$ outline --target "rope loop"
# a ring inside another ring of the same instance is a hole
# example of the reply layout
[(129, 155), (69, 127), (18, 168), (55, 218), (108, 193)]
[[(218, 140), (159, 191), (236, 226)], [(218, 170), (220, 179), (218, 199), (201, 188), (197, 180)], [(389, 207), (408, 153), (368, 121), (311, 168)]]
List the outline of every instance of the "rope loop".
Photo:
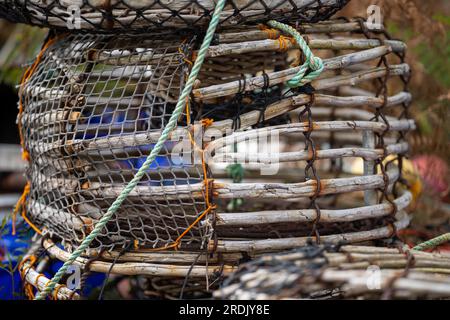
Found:
[(281, 30), (284, 33), (290, 35), (295, 41), (305, 56), (305, 61), (303, 65), (299, 67), (299, 71), (285, 84), (291, 88), (300, 87), (314, 80), (321, 74), (324, 69), (324, 65), (322, 59), (319, 57), (315, 57), (305, 40), (296, 29), (286, 24), (281, 23), (274, 20), (271, 20), (267, 23), (270, 27)]

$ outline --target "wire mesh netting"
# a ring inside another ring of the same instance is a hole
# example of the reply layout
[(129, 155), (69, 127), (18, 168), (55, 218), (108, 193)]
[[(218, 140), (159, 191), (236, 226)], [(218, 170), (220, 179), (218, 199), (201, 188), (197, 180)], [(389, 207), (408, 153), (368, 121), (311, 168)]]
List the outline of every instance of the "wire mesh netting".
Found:
[[(48, 1), (37, 0), (0, 0), (0, 16), (13, 21), (48, 27), (64, 29), (87, 29), (93, 32), (113, 30), (129, 32), (133, 30), (168, 27), (180, 28), (206, 26), (214, 10), (215, 2), (211, 0), (179, 0), (175, 1), (165, 0), (55, 0)], [(221, 15), (221, 25), (234, 25), (249, 22), (259, 22), (271, 18), (280, 19), (286, 21), (300, 19), (304, 22), (315, 22), (327, 19), (345, 5), (349, 0), (229, 0)]]
[[(27, 147), (33, 157), (29, 173), (34, 188), (28, 205), (38, 225), (44, 225), (63, 238), (80, 242), (86, 235), (94, 222), (119, 194), (121, 189), (143, 164), (147, 155), (156, 142), (154, 133), (160, 131), (168, 121), (188, 68), (181, 58), (190, 45), (179, 39), (138, 39), (143, 48), (136, 48), (134, 39), (127, 37), (98, 37), (87, 35), (76, 36), (72, 35), (63, 38), (48, 51), (22, 93), (26, 110), (23, 116)], [(123, 244), (127, 236), (146, 242), (158, 243), (171, 241), (175, 234), (180, 233), (192, 222), (205, 205), (200, 196), (197, 200), (189, 194), (185, 197), (177, 195), (192, 192), (192, 185), (201, 182), (202, 176), (197, 167), (171, 158), (170, 151), (176, 142), (168, 142), (137, 189), (130, 196), (119, 211), (116, 220), (107, 227), (98, 238), (103, 245)], [(171, 195), (165, 191), (164, 186), (172, 186), (175, 193)], [(166, 224), (167, 220), (161, 217), (170, 217), (171, 226)], [(205, 230), (198, 229), (197, 233), (204, 235)]]
[[(21, 103), (26, 107), (21, 119), (26, 148), (30, 153), (32, 160), (28, 172), (32, 187), (28, 209), (36, 223), (64, 239), (78, 243), (89, 233), (94, 223), (111, 204), (126, 184), (142, 165), (172, 113), (177, 98), (189, 69), (189, 60), (195, 40), (158, 34), (144, 37), (75, 35), (57, 37), (56, 43), (47, 50), (34, 73), (21, 90)], [(116, 220), (108, 225), (97, 240), (104, 246), (124, 245), (127, 239), (134, 239), (147, 245), (160, 246), (174, 241), (196, 218), (205, 207), (203, 184), (204, 174), (201, 163), (194, 163), (190, 153), (187, 158), (176, 148), (180, 145), (175, 132), (144, 178), (119, 210)], [(287, 59), (284, 52), (269, 61), (251, 54), (239, 64), (232, 57), (210, 59), (199, 78), (202, 84), (217, 83), (226, 79), (240, 78), (242, 72), (249, 74), (265, 69), (274, 69)], [(227, 101), (221, 105), (208, 103), (190, 110), (192, 121), (207, 116), (218, 119), (232, 114), (239, 101)], [(262, 100), (262, 91), (246, 95), (253, 100), (244, 110), (257, 109)], [(206, 226), (195, 228), (186, 239), (203, 239), (207, 231)], [(227, 112), (211, 113), (211, 108), (228, 108)], [(186, 126), (186, 114), (179, 121), (180, 127)], [(220, 68), (222, 62), (228, 65), (224, 68)], [(186, 137), (186, 132), (182, 132), (180, 138)], [(276, 93), (270, 100), (276, 99)]]
[[(319, 78), (300, 88), (288, 88), (285, 84), (298, 70), (305, 58), (292, 39), (264, 26), (238, 27), (216, 34), (190, 98), (186, 111), (179, 119), (178, 126), (143, 179), (93, 243), (92, 248), (107, 249), (126, 247), (135, 242), (149, 262), (179, 266), (169, 270), (178, 277), (189, 275), (196, 278), (232, 268), (247, 255), (291, 249), (305, 244), (312, 238), (319, 242), (359, 242), (390, 237), (410, 222), (405, 211), (412, 198), (402, 174), (403, 157), (409, 149), (404, 135), (415, 126), (406, 113), (412, 97), (407, 89), (409, 67), (404, 62), (405, 45), (360, 20), (339, 19), (315, 24), (300, 24), (298, 28), (316, 55), (324, 58), (325, 70)], [(81, 34), (62, 34), (51, 38), (20, 90), (23, 113), (19, 118), (31, 162), (27, 175), (32, 187), (27, 204), (27, 216), (56, 240), (75, 247), (82, 241), (140, 167), (159, 137), (170, 116), (197, 53), (199, 38), (192, 36), (159, 33), (143, 35)], [(254, 151), (240, 143), (271, 133), (279, 138), (276, 150)], [(181, 251), (160, 256), (145, 249), (161, 248), (181, 238)], [(226, 169), (230, 164), (241, 164), (245, 179), (239, 182), (229, 175)], [(259, 170), (274, 160), (280, 164), (275, 175), (263, 175)], [(169, 276), (164, 270), (150, 265), (139, 269), (141, 273)], [(201, 248), (219, 254), (210, 259), (196, 257)], [(196, 220), (208, 209), (207, 198), (216, 206), (204, 219)], [(114, 264), (113, 255), (100, 258)], [(126, 255), (121, 260), (136, 259), (134, 255)]]

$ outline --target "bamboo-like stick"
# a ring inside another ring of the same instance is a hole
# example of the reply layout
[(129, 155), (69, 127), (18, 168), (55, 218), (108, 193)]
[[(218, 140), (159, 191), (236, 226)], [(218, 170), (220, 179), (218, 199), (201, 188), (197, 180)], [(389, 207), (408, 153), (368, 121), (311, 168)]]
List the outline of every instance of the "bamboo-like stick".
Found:
[[(284, 152), (278, 154), (268, 153), (243, 153), (215, 152), (214, 156), (211, 158), (215, 164), (222, 163), (256, 163), (262, 165), (280, 162), (303, 161), (311, 159), (311, 153), (307, 151), (303, 150), (302, 151)], [(349, 148), (345, 148), (322, 150), (317, 150), (315, 156), (316, 159), (333, 159), (351, 157), (360, 157), (367, 160), (371, 160), (382, 159), (385, 154), (385, 149), (378, 149), (350, 147)], [(398, 144), (386, 146), (386, 151), (388, 155), (393, 154), (405, 154), (409, 149), (408, 143), (404, 142)], [(374, 175), (373, 171), (367, 175)]]
[[(330, 119), (330, 116), (334, 114), (338, 119), (353, 120), (373, 121), (376, 113), (372, 112), (355, 108), (340, 108), (334, 111), (328, 107), (313, 107), (314, 114), (314, 118), (321, 119), (321, 118)], [(397, 121), (398, 119), (392, 116), (386, 115), (386, 119), (388, 122)], [(299, 109), (290, 112), (298, 118)]]
[[(257, 225), (265, 225), (273, 223), (309, 223), (316, 219), (316, 210), (304, 209), (296, 210), (281, 210), (250, 212), (228, 213), (217, 213), (217, 217), (216, 226), (219, 230), (223, 227), (241, 227)], [(321, 210), (321, 223), (350, 222), (360, 220), (377, 218), (391, 214), (393, 209), (389, 202), (370, 206), (345, 209), (331, 210), (325, 209)], [(64, 211), (50, 208), (41, 204), (37, 205), (33, 200), (29, 210), (32, 217), (42, 220), (51, 219), (56, 223), (81, 232), (85, 232), (93, 226), (101, 216), (101, 214), (94, 219), (83, 216), (77, 216)], [(402, 196), (394, 200), (398, 210), (403, 210), (408, 206), (411, 200), (411, 194), (405, 191)], [(88, 210), (91, 214), (94, 209), (101, 210), (97, 208), (92, 208)], [(164, 215), (160, 217), (164, 220)], [(44, 216), (51, 214), (51, 216)]]
[[(310, 180), (305, 182), (288, 184), (284, 183), (224, 183), (214, 182), (213, 189), (216, 197), (223, 199), (242, 198), (254, 198), (265, 199), (274, 198), (283, 199), (295, 197), (310, 197), (314, 195), (316, 190), (316, 180)], [(160, 200), (164, 201), (186, 199), (203, 199), (203, 183), (197, 183), (198, 184), (159, 187), (153, 186), (138, 186), (130, 193), (128, 201), (156, 201)], [(321, 179), (321, 195), (336, 194), (374, 189), (382, 187), (385, 183), (382, 175), (378, 174), (371, 176), (330, 179)], [(85, 189), (79, 191), (80, 193), (89, 197), (95, 196), (109, 199), (117, 197), (123, 187), (120, 185), (114, 185), (103, 183), (91, 182), (85, 186)], [(398, 178), (398, 168), (391, 167), (387, 171), (387, 176), (389, 177), (390, 185)]]
[[(244, 183), (236, 184), (214, 183), (214, 191), (218, 197), (226, 199), (239, 197), (246, 198), (267, 198), (278, 197), (282, 198), (299, 197), (308, 197), (314, 194), (316, 180), (311, 180), (306, 182), (293, 184), (271, 183), (267, 184), (263, 183)], [(151, 187), (137, 186), (135, 190), (130, 193), (130, 199), (140, 199), (144, 201), (188, 199), (203, 199), (203, 187), (201, 183), (194, 184), (158, 187)], [(322, 195), (341, 193), (374, 189), (381, 187), (384, 183), (382, 175), (371, 175), (373, 176), (330, 179), (322, 179)], [(91, 182), (82, 186), (81, 194), (86, 193), (87, 196), (100, 196), (108, 198), (113, 198), (117, 196), (123, 186), (119, 185), (109, 184), (95, 182)], [(75, 188), (79, 185), (79, 181), (68, 179), (61, 179), (49, 177), (43, 175), (36, 181), (46, 181), (46, 185), (49, 190), (59, 190), (71, 186), (66, 192), (70, 193), (75, 192)], [(389, 168), (388, 173), (389, 181), (396, 181), (399, 172), (394, 168)]]
[[(350, 32), (361, 31), (361, 26), (359, 22), (347, 22), (331, 21), (333, 22), (328, 24), (321, 22), (314, 24), (301, 24), (297, 30), (302, 34), (325, 34)], [(238, 32), (229, 32), (225, 31), (220, 33), (216, 36), (217, 42), (220, 44), (237, 42), (261, 40), (268, 39), (269, 32), (258, 29), (249, 29), (252, 27), (248, 27)], [(363, 22), (364, 26), (369, 30), (377, 33), (385, 29), (375, 30), (373, 28), (373, 24)], [(281, 34), (280, 30), (272, 29), (271, 32), (271, 36), (278, 38)]]
[[(211, 275), (221, 269), (221, 266), (210, 265), (206, 266), (196, 265), (191, 268), (189, 265), (158, 264), (139, 262), (127, 262), (111, 264), (110, 262), (99, 261), (95, 261), (89, 265), (91, 271), (96, 272), (129, 275), (153, 276), (176, 277), (184, 277), (189, 274), (190, 277), (197, 278), (204, 277), (207, 275)], [(43, 242), (44, 247), (50, 255), (59, 260), (64, 262), (69, 258), (70, 253), (65, 251), (54, 245), (49, 239)], [(78, 257), (73, 264), (79, 266), (84, 269), (89, 259)], [(223, 265), (223, 274), (227, 274), (235, 270), (235, 267), (230, 265)]]
[[(209, 247), (211, 249), (215, 247), (217, 252), (239, 252), (243, 251), (254, 252), (270, 252), (295, 248), (306, 245), (311, 239), (310, 237), (301, 237), (297, 238), (268, 239), (256, 240), (218, 240), (217, 243), (210, 242)], [(321, 236), (321, 242), (326, 243), (337, 243), (342, 242), (355, 243), (378, 239), (388, 237), (392, 235), (393, 229), (389, 226), (383, 227), (367, 231), (363, 231), (341, 234)], [(395, 223), (396, 229), (399, 230), (404, 229), (409, 223), (410, 219), (405, 213), (403, 218)]]
[[(412, 298), (424, 296), (431, 297), (450, 297), (450, 257), (442, 254), (430, 253), (425, 253), (405, 248), (392, 248), (348, 245), (337, 248), (330, 248), (324, 247), (323, 253), (314, 258), (305, 251), (291, 251), (284, 253), (265, 255), (258, 257), (257, 268), (252, 268), (252, 261), (249, 269), (244, 263), (237, 272), (231, 284), (227, 285), (214, 293), (215, 298), (247, 298), (258, 299), (262, 297), (274, 299), (313, 297), (318, 293), (332, 289), (338, 289), (340, 298), (359, 297), (377, 297), (384, 293), (390, 288), (393, 297), (403, 297)], [(377, 266), (380, 270), (375, 275), (379, 280), (379, 288), (371, 287), (369, 282), (371, 274), (367, 272), (369, 266)], [(404, 271), (408, 264), (409, 272)], [(413, 263), (409, 262), (412, 255)], [(277, 266), (276, 271), (273, 266)]]
[[(208, 155), (213, 154), (213, 152), (233, 143), (237, 143), (245, 141), (257, 141), (257, 139), (270, 137), (273, 135), (300, 133), (308, 131), (309, 127), (308, 123), (302, 122), (304, 123), (294, 123), (285, 125), (281, 125), (245, 131), (237, 131), (230, 135), (213, 141), (208, 144), (205, 150)], [(322, 121), (313, 123), (313, 131), (331, 131), (335, 132), (351, 130), (363, 131), (368, 130), (375, 132), (384, 132), (387, 128), (386, 124), (381, 122), (365, 121)], [(396, 120), (390, 122), (390, 126), (389, 129), (393, 131), (414, 130), (415, 128), (415, 124), (413, 120)]]
[(55, 88), (56, 87), (48, 88), (36, 85), (33, 85), (27, 82), (23, 84), (22, 83), (23, 88), (22, 95), (28, 95), (32, 97), (38, 97), (42, 99), (51, 100), (55, 100), (60, 99), (65, 96), (69, 96), (70, 92), (66, 90)]
[[(247, 92), (264, 87), (264, 76), (258, 76), (246, 80), (245, 87), (241, 81), (235, 81), (219, 85), (215, 85), (203, 88), (193, 90), (193, 95), (195, 99), (199, 101), (232, 95), (238, 93), (241, 86), (245, 88), (242, 89)], [(321, 78), (312, 82), (313, 87), (317, 90), (329, 89), (344, 85), (355, 85), (363, 81), (379, 78), (385, 76), (387, 71), (386, 67), (370, 68), (369, 70), (357, 72), (349, 75), (344, 75), (328, 78), (327, 79)], [(276, 72), (268, 73), (269, 83), (271, 86), (285, 82), (298, 72), (299, 67), (289, 69)], [(393, 65), (389, 66), (389, 76), (398, 76), (408, 74), (410, 70), (408, 64), (401, 64), (399, 65)]]
[[(332, 50), (374, 50), (372, 54), (375, 56), (382, 56), (390, 52), (404, 52), (406, 49), (406, 45), (400, 41), (390, 40), (382, 41), (375, 39), (354, 39), (352, 38), (340, 40), (334, 39), (315, 39), (313, 36), (308, 43), (311, 49), (319, 49), (323, 50), (327, 49)], [(269, 39), (263, 40), (222, 44), (210, 47), (207, 52), (206, 57), (208, 58), (234, 54), (245, 54), (264, 51), (277, 51), (281, 50), (279, 40), (274, 40)], [(285, 45), (283, 45), (283, 49), (298, 49), (298, 45), (290, 41), (286, 41)], [(387, 50), (377, 49), (376, 48), (388, 48), (389, 52), (382, 52)]]
[[(366, 130), (368, 131), (363, 131), (362, 135), (363, 135), (362, 139), (364, 148), (373, 149), (375, 148), (375, 136), (372, 131)], [(376, 172), (375, 167), (375, 163), (374, 159), (369, 159), (368, 157), (364, 157), (363, 167), (364, 175), (368, 176), (372, 175)], [(366, 205), (372, 205), (378, 203), (378, 194), (376, 190), (369, 190), (364, 192), (364, 200)], [(383, 153), (381, 157), (388, 156)], [(406, 150), (408, 149), (408, 145), (406, 145)], [(378, 159), (382, 160), (381, 158)]]
[[(386, 269), (380, 271), (380, 289), (370, 289), (367, 284), (368, 278), (366, 271), (362, 272), (358, 271), (351, 271), (347, 273), (340, 270), (326, 269), (319, 279), (314, 282), (314, 286), (306, 281), (301, 285), (297, 285), (297, 290), (301, 290), (307, 294), (328, 290), (331, 288), (339, 288), (340, 296), (349, 298), (362, 296), (377, 297), (386, 290), (392, 288), (392, 297), (403, 298), (414, 298), (423, 296), (432, 297), (448, 297), (450, 290), (450, 284), (441, 282), (443, 277), (439, 275), (425, 275), (417, 271), (411, 272), (407, 277), (403, 276), (404, 270)], [(213, 294), (218, 298), (229, 297), (233, 297), (252, 299), (277, 299), (292, 298), (292, 291), (288, 290), (275, 293), (270, 295), (259, 291), (269, 290), (281, 282), (287, 284), (299, 280), (299, 274), (280, 271), (278, 272), (270, 272), (264, 269), (260, 269), (252, 273), (241, 276), (243, 284), (237, 283), (233, 284), (221, 289)], [(414, 279), (419, 276), (421, 279)]]
[(154, 252), (143, 249), (138, 249), (137, 251), (127, 252), (119, 256), (119, 252), (115, 251), (108, 252), (104, 252), (101, 257), (102, 259), (110, 261), (115, 260), (121, 262), (141, 262), (159, 264), (189, 265), (195, 262), (201, 265), (206, 263), (214, 265), (219, 264), (223, 262), (232, 265), (244, 258), (243, 254), (239, 253), (223, 254), (219, 256), (213, 253), (207, 255), (203, 254), (199, 255), (200, 252), (170, 251)]
[[(116, 149), (127, 147), (152, 144), (156, 142), (160, 134), (160, 130), (144, 133), (111, 137), (102, 137), (92, 141), (74, 140), (69, 143), (65, 146), (65, 150), (72, 150), (73, 153), (81, 153), (90, 149), (97, 150), (104, 149), (111, 150), (111, 145)], [(372, 130), (376, 132), (383, 132), (386, 128), (386, 124), (368, 121), (335, 121), (333, 122), (319, 122), (315, 123), (314, 131), (321, 131), (363, 130)], [(402, 120), (400, 121), (392, 121), (390, 124), (390, 130), (412, 130), (416, 127), (413, 120)], [(63, 146), (58, 142), (54, 142), (47, 144), (38, 144), (35, 146), (39, 154), (40, 153), (54, 152)], [(288, 126), (291, 128), (273, 127), (271, 130), (285, 131), (286, 133), (293, 132), (304, 132), (309, 129), (303, 124), (294, 124)], [(174, 130), (168, 140), (177, 141), (189, 138), (187, 130), (181, 127)], [(211, 130), (215, 129), (224, 130), (228, 129), (229, 121), (215, 126), (211, 126)], [(228, 142), (236, 136), (233, 135), (219, 140), (223, 142)], [(217, 142), (212, 142), (208, 148), (210, 151), (216, 148)], [(263, 131), (256, 134), (266, 134)], [(196, 130), (200, 130), (199, 125)]]
[[(257, 225), (264, 225), (274, 223), (309, 223), (315, 221), (317, 214), (316, 210), (310, 209), (300, 209), (296, 210), (279, 210), (267, 211), (249, 212), (221, 213), (217, 214), (216, 227), (220, 229), (220, 227), (239, 227)], [(320, 223), (327, 223), (348, 222), (376, 218), (388, 215), (392, 213), (392, 205), (388, 203), (384, 203), (375, 205), (355, 208), (335, 210), (321, 209)], [(406, 192), (394, 201), (399, 210), (405, 209), (410, 203), (412, 198), (410, 192)]]
[[(380, 107), (383, 103), (383, 98), (378, 97), (362, 96), (342, 97), (320, 94), (315, 94), (315, 100), (317, 105), (321, 105), (341, 107), (357, 107), (363, 105), (375, 108)], [(269, 105), (264, 112), (264, 118), (268, 120), (292, 110), (299, 109), (297, 108), (309, 102), (310, 96), (302, 94), (284, 99)], [(251, 111), (240, 115), (241, 127), (245, 128), (250, 126), (256, 124), (260, 116), (260, 111)], [(411, 94), (407, 92), (401, 92), (388, 98), (386, 107), (391, 107), (411, 100)], [(231, 129), (233, 121), (230, 119), (214, 122), (211, 128), (220, 130), (224, 132)], [(22, 117), (28, 121), (34, 121), (40, 118), (42, 114), (33, 115), (33, 117), (28, 120), (27, 113)], [(57, 117), (62, 117), (64, 114), (53, 116), (53, 112), (48, 114), (48, 116)], [(153, 139), (157, 139), (156, 135), (151, 141), (144, 142), (154, 142)], [(342, 112), (338, 110), (336, 112), (340, 114)], [(46, 114), (41, 117), (47, 117), (47, 112)], [(129, 104), (126, 101), (124, 105)], [(110, 142), (114, 144), (115, 140)], [(102, 138), (97, 138), (101, 141)]]
[[(315, 96), (315, 102), (314, 106), (319, 105), (353, 108), (355, 107), (366, 106), (374, 108), (379, 107), (383, 105), (383, 98), (378, 97), (362, 96), (342, 97), (317, 93)], [(268, 105), (264, 112), (264, 119), (268, 120), (291, 111), (297, 110), (310, 101), (310, 96), (305, 94), (301, 94), (293, 97), (283, 99), (277, 102)], [(261, 113), (260, 111), (251, 111), (241, 115), (240, 120), (241, 128), (245, 129), (257, 123)], [(392, 96), (388, 97), (386, 107), (392, 107), (411, 100), (411, 94), (407, 92), (400, 92)], [(233, 121), (234, 120), (228, 119), (212, 123), (214, 124), (210, 127), (225, 132), (232, 129)], [(337, 110), (335, 111), (339, 113), (341, 111)]]

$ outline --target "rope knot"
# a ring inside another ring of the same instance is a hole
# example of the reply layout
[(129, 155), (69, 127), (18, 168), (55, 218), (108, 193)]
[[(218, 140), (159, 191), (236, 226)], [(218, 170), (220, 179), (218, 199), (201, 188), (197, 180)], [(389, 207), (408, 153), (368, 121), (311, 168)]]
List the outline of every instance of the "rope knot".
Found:
[(323, 60), (319, 57), (313, 56), (310, 60), (309, 66), (311, 70), (316, 71), (323, 69)]
[[(311, 82), (319, 76), (324, 69), (324, 65), (322, 59), (314, 56), (305, 39), (301, 36), (297, 30), (288, 25), (278, 22), (274, 20), (270, 20), (267, 24), (271, 27), (281, 30), (282, 32), (291, 36), (291, 41), (295, 40), (296, 43), (303, 53), (305, 57), (305, 61), (303, 65), (299, 67), (298, 71), (291, 79), (287, 81), (287, 85), (292, 88), (299, 87)], [(286, 37), (280, 36), (279, 38), (280, 46), (280, 50), (287, 48), (289, 44), (286, 44)]]

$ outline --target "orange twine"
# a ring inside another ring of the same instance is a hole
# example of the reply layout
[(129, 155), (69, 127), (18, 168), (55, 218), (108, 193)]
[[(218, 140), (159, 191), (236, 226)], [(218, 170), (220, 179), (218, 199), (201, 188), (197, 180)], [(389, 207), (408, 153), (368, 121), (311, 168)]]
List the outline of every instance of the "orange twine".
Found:
[[(205, 199), (206, 209), (196, 218), (194, 222), (189, 225), (177, 238), (172, 244), (159, 248), (144, 249), (146, 251), (160, 251), (169, 249), (173, 249), (177, 250), (183, 237), (195, 226), (212, 210), (216, 208), (216, 205), (210, 203), (210, 198), (209, 185), (210, 181), (207, 177), (207, 169), (204, 150), (198, 146), (194, 140), (190, 131), (188, 131), (189, 137), (191, 143), (197, 150), (201, 152), (202, 160), (202, 167), (204, 180), (203, 181), (204, 186), (205, 190)], [(207, 128), (213, 124), (213, 120), (206, 118), (201, 120), (202, 127)], [(186, 101), (186, 119), (189, 126), (190, 123), (189, 99), (187, 96)]]
[[(182, 59), (192, 67), (193, 66), (193, 62), (186, 58), (185, 54), (184, 53), (181, 48), (182, 47), (178, 47), (178, 51), (183, 57)], [(186, 41), (186, 40), (185, 38), (182, 42), (183, 45)]]
[(22, 217), (25, 221), (34, 231), (40, 235), (42, 235), (42, 231), (35, 225), (31, 222), (31, 221), (26, 215), (26, 204), (25, 206), (28, 194), (29, 196), (30, 190), (30, 184), (31, 183), (27, 182), (24, 188), (24, 190), (15, 207), (12, 216), (12, 235), (16, 235), (16, 218), (17, 214), (21, 209), (21, 215)]
[(59, 284), (54, 291), (52, 295), (52, 297), (54, 300), (58, 300), (58, 296), (59, 290), (63, 287), (65, 286), (63, 284)]
[(278, 38), (279, 31), (275, 29), (267, 27), (266, 25), (262, 24), (258, 25), (258, 27), (259, 29), (267, 34), (267, 38), (270, 39), (274, 40)]
[[(28, 299), (33, 300), (35, 296), (33, 290), (33, 286), (29, 283), (25, 281), (25, 275), (28, 270), (36, 263), (37, 259), (36, 255), (31, 255), (26, 257), (19, 263), (18, 268), (21, 279), (24, 281), (24, 292)], [(27, 262), (29, 262), (29, 266), (25, 268), (23, 265)], [(37, 280), (40, 277), (38, 276)]]
[(288, 37), (281, 35), (278, 38), (279, 46), (279, 50), (283, 52), (288, 50), (290, 46), (290, 45), (295, 43), (295, 39), (291, 37)]
[(24, 89), (24, 84), (29, 80), (36, 70), (40, 62), (45, 51), (56, 41), (58, 37), (53, 38), (49, 38), (47, 42), (44, 45), (31, 66), (27, 68), (25, 72), (20, 81), (19, 92), (19, 104), (18, 123), (19, 135), (20, 139), (20, 143), (22, 147), (22, 158), (27, 161), (30, 161), (30, 157), (29, 152), (25, 149), (24, 140), (22, 129), (23, 102), (22, 94)]
[(278, 40), (279, 44), (279, 51), (283, 52), (288, 50), (290, 46), (291, 45), (296, 43), (294, 38), (293, 37), (289, 37), (279, 34), (279, 31), (275, 29), (267, 27), (266, 25), (261, 24), (257, 27), (262, 31), (263, 31), (267, 34), (267, 38), (270, 39), (274, 40)]
[[(42, 59), (44, 52), (60, 37), (55, 37), (53, 38), (49, 38), (42, 48), (38, 55), (36, 57), (32, 65), (27, 68), (20, 81), (19, 92), (19, 102), (18, 123), (18, 127), (20, 142), (22, 149), (22, 159), (28, 162), (30, 161), (30, 155), (28, 151), (25, 147), (24, 139), (22, 129), (22, 118), (24, 109), (23, 104), (23, 96), (24, 84), (29, 80), (36, 70), (39, 64)], [(26, 199), (30, 191), (30, 184), (31, 183), (27, 182), (22, 195), (18, 201), (13, 212), (12, 221), (12, 234), (15, 235), (16, 233), (16, 217), (19, 209), (22, 209), (21, 214), (24, 219), (38, 234), (43, 234), (26, 216), (26, 212), (25, 205)]]

